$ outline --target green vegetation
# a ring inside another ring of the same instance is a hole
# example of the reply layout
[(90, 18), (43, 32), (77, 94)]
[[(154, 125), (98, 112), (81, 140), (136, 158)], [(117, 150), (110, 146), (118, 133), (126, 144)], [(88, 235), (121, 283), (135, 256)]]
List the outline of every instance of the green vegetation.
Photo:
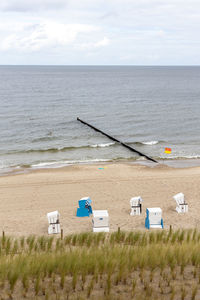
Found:
[(72, 300), (95, 299), (126, 299), (147, 300), (166, 299), (181, 300), (188, 299), (194, 300), (200, 299), (200, 231), (192, 230), (164, 231), (166, 230), (143, 232), (125, 232), (119, 231), (111, 234), (97, 233), (87, 233), (68, 235), (62, 240), (58, 237), (37, 237), (33, 236), (18, 238), (13, 238), (3, 235), (0, 239), (0, 299), (67, 299)]

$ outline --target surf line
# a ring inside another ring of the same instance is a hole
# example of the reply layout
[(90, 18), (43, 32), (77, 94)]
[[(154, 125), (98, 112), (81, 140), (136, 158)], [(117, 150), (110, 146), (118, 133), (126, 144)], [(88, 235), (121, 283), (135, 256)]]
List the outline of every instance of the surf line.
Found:
[(99, 132), (104, 135), (108, 137), (110, 139), (118, 143), (127, 148), (133, 152), (137, 153), (139, 155), (144, 157), (149, 160), (153, 162), (158, 163), (158, 161), (156, 161), (156, 160), (137, 150), (125, 143), (115, 138), (99, 129), (88, 123), (82, 120), (78, 117), (77, 116), (77, 120), (84, 124), (85, 125), (86, 125), (98, 132)]

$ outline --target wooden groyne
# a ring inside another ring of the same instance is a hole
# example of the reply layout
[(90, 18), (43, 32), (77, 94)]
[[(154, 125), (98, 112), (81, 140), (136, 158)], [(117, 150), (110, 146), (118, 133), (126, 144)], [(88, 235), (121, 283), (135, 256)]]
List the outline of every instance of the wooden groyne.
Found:
[(99, 129), (88, 123), (82, 120), (78, 117), (77, 116), (77, 120), (93, 129), (98, 132), (99, 132), (104, 135), (106, 136), (110, 139), (118, 143), (127, 148), (131, 151), (136, 153), (141, 156), (144, 157), (149, 160), (153, 162), (158, 163), (158, 161), (137, 150), (125, 143), (115, 138)]

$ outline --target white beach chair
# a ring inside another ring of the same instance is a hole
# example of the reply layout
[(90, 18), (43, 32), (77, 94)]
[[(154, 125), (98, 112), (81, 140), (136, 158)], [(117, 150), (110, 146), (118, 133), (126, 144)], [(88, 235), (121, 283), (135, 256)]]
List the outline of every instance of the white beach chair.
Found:
[(134, 197), (130, 199), (131, 212), (130, 213), (131, 216), (136, 215), (140, 215), (142, 211), (142, 204), (141, 204), (143, 201), (141, 197), (139, 195), (138, 197)]
[(173, 198), (176, 202), (176, 211), (179, 213), (184, 213), (188, 212), (188, 205), (185, 201), (185, 198), (183, 193), (179, 193), (175, 195), (174, 194)]
[(93, 232), (109, 232), (109, 218), (108, 211), (106, 210), (93, 210), (93, 217), (92, 221), (93, 227)]
[(52, 211), (54, 212), (47, 213), (47, 217), (49, 224), (48, 230), (48, 234), (56, 234), (61, 232), (60, 228), (60, 224), (59, 219), (60, 215), (58, 211)]
[(163, 228), (164, 226), (162, 216), (162, 212), (161, 208), (157, 207), (153, 207), (155, 208), (148, 208), (147, 207), (146, 212), (145, 226), (147, 229), (154, 228)]

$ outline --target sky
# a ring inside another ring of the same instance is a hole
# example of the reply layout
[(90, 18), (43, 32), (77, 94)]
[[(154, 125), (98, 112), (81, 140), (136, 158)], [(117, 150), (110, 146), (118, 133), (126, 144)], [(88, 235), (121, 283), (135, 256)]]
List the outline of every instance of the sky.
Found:
[(69, 0), (0, 0), (0, 64), (21, 65), (200, 65), (200, 0), (194, 0)]

